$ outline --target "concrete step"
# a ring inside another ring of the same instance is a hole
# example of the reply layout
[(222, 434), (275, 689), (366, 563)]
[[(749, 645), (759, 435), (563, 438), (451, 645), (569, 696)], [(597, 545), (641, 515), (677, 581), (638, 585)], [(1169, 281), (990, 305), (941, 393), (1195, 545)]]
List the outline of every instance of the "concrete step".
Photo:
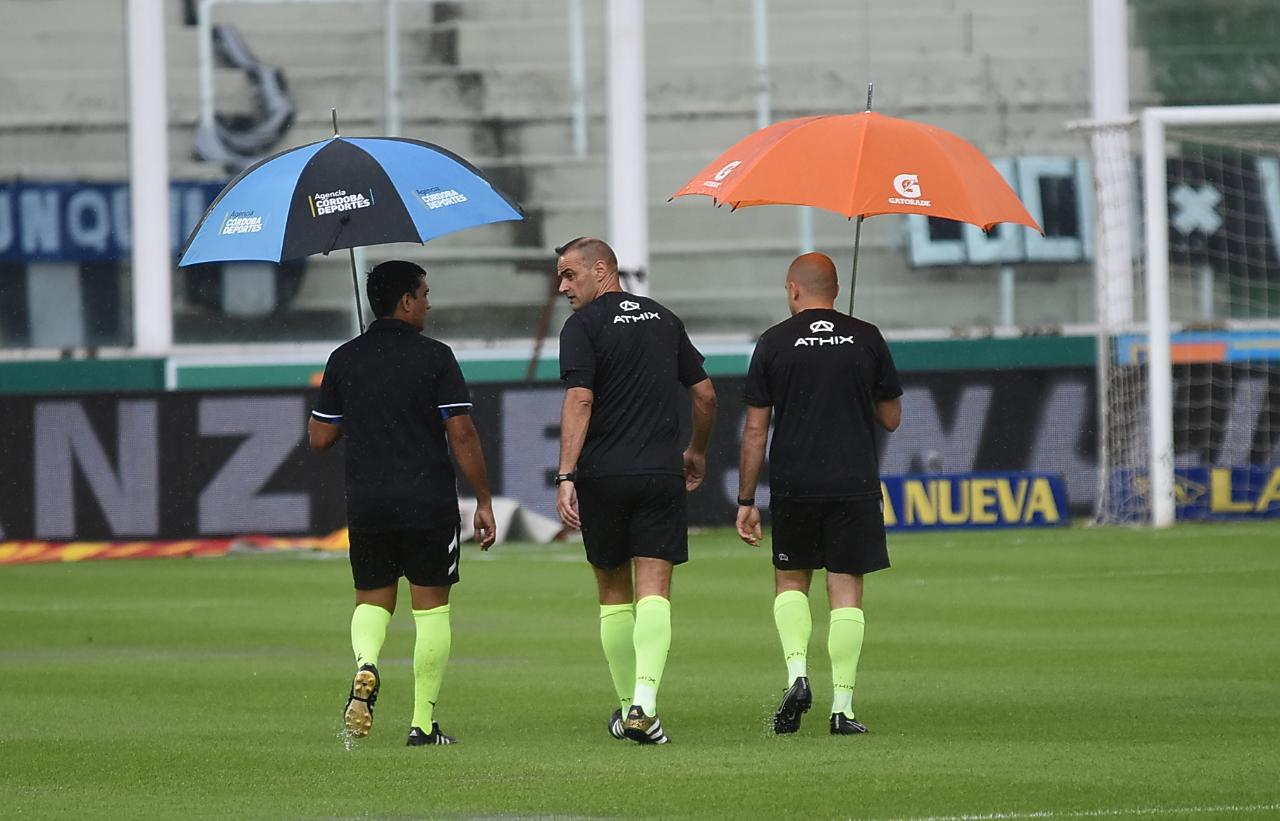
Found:
[[(458, 5), (465, 19), (549, 19), (563, 22), (567, 20), (568, 3), (548, 3), (544, 0), (469, 0)], [(771, 0), (766, 4), (770, 19), (816, 12), (846, 13), (851, 7), (864, 11), (869, 8), (873, 16), (901, 11), (903, 4), (898, 0), (865, 0), (856, 4), (846, 0)], [(704, 15), (724, 19), (735, 16), (750, 16), (752, 5), (741, 0), (648, 0), (645, 5), (647, 17), (682, 14), (691, 16)], [(1026, 8), (1023, 0), (912, 0), (909, 7), (922, 13), (940, 14), (971, 8), (1006, 7), (1012, 9)], [(589, 23), (599, 21), (603, 16), (598, 4), (583, 3), (584, 19)]]
[[(767, 40), (770, 59), (805, 58), (834, 65), (875, 65), (880, 59), (910, 57), (927, 60), (939, 55), (997, 53), (1009, 51), (1063, 55), (1084, 53), (1088, 42), (1087, 16), (1082, 9), (1023, 9), (1011, 12), (970, 11), (932, 12), (910, 8), (874, 11), (869, 18), (859, 3), (836, 9), (812, 9), (770, 16)], [(754, 52), (755, 35), (752, 14), (739, 8), (736, 14), (654, 13), (646, 16), (646, 51), (650, 63), (696, 55), (706, 59), (750, 58)], [(487, 66), (544, 59), (549, 52), (560, 54), (565, 60), (572, 51), (571, 32), (560, 17), (490, 17), (470, 19), (457, 24), (458, 52), (462, 65)], [(602, 19), (585, 26), (584, 55), (589, 67), (602, 67), (607, 43)]]
[[(121, 2), (103, 2), (96, 0), (0, 0), (0, 21), (4, 21), (6, 30), (20, 32), (27, 35), (42, 32), (58, 32), (62, 31), (93, 32), (109, 37), (113, 31), (123, 33), (125, 29), (125, 4)], [(171, 20), (177, 17), (177, 8), (169, 8), (166, 15)]]
[[(64, 70), (71, 66), (77, 69), (114, 72), (124, 75), (127, 59), (127, 44), (124, 30), (76, 29), (64, 27), (28, 32), (11, 28), (0, 29), (0, 75), (12, 72), (31, 73), (44, 70)], [(166, 63), (171, 70), (187, 65), (195, 66), (194, 37), (190, 38), (190, 54), (185, 46), (185, 30), (178, 28), (169, 28), (166, 40)], [(0, 11), (0, 21), (6, 19)]]
[[(11, 94), (0, 114), (0, 128), (36, 124), (122, 123), (127, 109), (127, 87), (124, 73), (72, 68), (42, 69), (10, 70), (0, 75), (11, 87)], [(290, 92), (301, 118), (316, 121), (328, 119), (330, 107), (337, 107), (343, 119), (378, 121), (384, 117), (384, 84), (381, 68), (356, 70), (336, 68), (291, 69), (287, 74)], [(484, 85), (476, 76), (450, 68), (421, 67), (405, 71), (402, 107), (405, 117), (475, 117), (482, 114)], [(168, 80), (169, 119), (194, 123), (199, 111), (199, 73), (194, 69), (171, 70)], [(215, 99), (220, 112), (248, 112), (254, 109), (253, 86), (245, 73), (229, 68), (215, 71)]]

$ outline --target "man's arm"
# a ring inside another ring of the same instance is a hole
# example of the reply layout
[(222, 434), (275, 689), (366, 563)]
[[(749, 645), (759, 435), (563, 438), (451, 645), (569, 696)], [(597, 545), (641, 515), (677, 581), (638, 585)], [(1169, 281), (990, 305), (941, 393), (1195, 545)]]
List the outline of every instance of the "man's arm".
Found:
[[(574, 474), (584, 443), (593, 407), (594, 394), (591, 389), (583, 387), (571, 387), (566, 390), (561, 416), (561, 422), (559, 474)], [(575, 485), (574, 481), (561, 481), (557, 487), (557, 510), (563, 522), (570, 527), (580, 528), (581, 522), (578, 512)]]
[(874, 412), (875, 420), (885, 429), (891, 433), (899, 427), (901, 420), (901, 396), (893, 399), (876, 402)]
[(342, 436), (342, 430), (340, 425), (322, 422), (313, 416), (308, 421), (308, 436), (310, 448), (316, 452), (323, 452), (332, 447)]
[(476, 496), (477, 506), (473, 521), (476, 539), (482, 550), (486, 550), (495, 542), (496, 534), (491, 495), (487, 480), (487, 472), (479, 437), (470, 416), (465, 413), (446, 417), (445, 426), (451, 452), (460, 469)]
[[(748, 406), (742, 436), (739, 471), (740, 477), (738, 494), (740, 499), (754, 499), (760, 472), (763, 464), (771, 415), (771, 406)], [(750, 505), (739, 505), (736, 522), (737, 533), (745, 542), (753, 546), (757, 546), (762, 538), (761, 520), (758, 507), (754, 503)]]
[(690, 442), (683, 456), (686, 490), (690, 492), (699, 487), (705, 476), (705, 455), (714, 423), (717, 400), (714, 386), (708, 377), (690, 386), (692, 429)]

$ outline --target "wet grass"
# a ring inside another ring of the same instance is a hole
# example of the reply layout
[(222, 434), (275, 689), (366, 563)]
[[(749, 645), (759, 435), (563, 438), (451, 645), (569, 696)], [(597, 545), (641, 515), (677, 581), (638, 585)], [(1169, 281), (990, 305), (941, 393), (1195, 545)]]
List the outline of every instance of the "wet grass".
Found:
[(647, 749), (607, 737), (612, 688), (598, 644), (593, 583), (577, 547), (499, 546), (488, 558), (469, 551), (453, 601), (453, 656), (436, 717), (462, 743), (452, 748), (404, 748), (411, 708), (412, 619), (397, 613), (382, 658), (384, 683), (372, 736), (347, 750), (338, 736), (349, 675), (349, 574), (345, 563), (277, 556), (0, 567), (0, 662), (7, 699), (0, 727), (0, 815), (10, 818), (359, 818), (672, 817), (863, 818), (1280, 817), (1280, 525), (1183, 526), (1158, 534), (1114, 528), (892, 536), (893, 569), (867, 579), (867, 638), (858, 681), (858, 716), (873, 729), (867, 737), (833, 738), (825, 733), (830, 687), (825, 656), (825, 595), (815, 591), (810, 668), (816, 703), (797, 736), (772, 737), (767, 723), (786, 678), (772, 622), (769, 559), (721, 531), (694, 537), (691, 563), (677, 571), (673, 613), (675, 636), (658, 706), (674, 744)]

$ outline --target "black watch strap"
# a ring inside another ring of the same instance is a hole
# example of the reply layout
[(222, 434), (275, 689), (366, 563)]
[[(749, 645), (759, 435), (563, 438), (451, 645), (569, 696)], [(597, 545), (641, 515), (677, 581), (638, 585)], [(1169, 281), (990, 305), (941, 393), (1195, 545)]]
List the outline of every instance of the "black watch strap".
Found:
[(571, 472), (567, 473), (557, 474), (555, 477), (555, 483), (557, 486), (564, 481), (576, 482), (576, 472)]
[(747, 498), (739, 497), (737, 500), (737, 504), (740, 506), (755, 507), (755, 502), (754, 498)]

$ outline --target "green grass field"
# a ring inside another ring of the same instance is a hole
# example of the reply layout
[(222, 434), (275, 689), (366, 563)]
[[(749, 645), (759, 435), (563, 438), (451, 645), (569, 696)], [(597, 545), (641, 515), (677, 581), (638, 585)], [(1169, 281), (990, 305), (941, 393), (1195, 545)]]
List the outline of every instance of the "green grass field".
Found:
[(127, 561), (0, 568), (0, 643), (5, 695), (0, 731), (0, 816), (7, 818), (757, 817), (762, 818), (1280, 818), (1280, 524), (1181, 526), (1158, 534), (1112, 528), (891, 536), (894, 567), (867, 580), (867, 638), (858, 679), (858, 714), (873, 730), (868, 736), (831, 738), (825, 729), (831, 691), (825, 654), (825, 594), (817, 591), (810, 665), (816, 704), (798, 735), (774, 738), (766, 727), (786, 679), (771, 614), (771, 576), (767, 553), (748, 549), (724, 531), (694, 537), (691, 563), (677, 571), (673, 610), (674, 640), (658, 706), (674, 744), (644, 748), (606, 736), (613, 691), (600, 649), (593, 583), (578, 547), (498, 546), (488, 558), (468, 551), (453, 599), (453, 655), (436, 717), (462, 743), (450, 748), (404, 748), (411, 703), (412, 620), (405, 609), (394, 617), (382, 661), (384, 681), (372, 736), (348, 751), (338, 737), (352, 663), (349, 650), (350, 582), (346, 562), (276, 555), (202, 560)]

